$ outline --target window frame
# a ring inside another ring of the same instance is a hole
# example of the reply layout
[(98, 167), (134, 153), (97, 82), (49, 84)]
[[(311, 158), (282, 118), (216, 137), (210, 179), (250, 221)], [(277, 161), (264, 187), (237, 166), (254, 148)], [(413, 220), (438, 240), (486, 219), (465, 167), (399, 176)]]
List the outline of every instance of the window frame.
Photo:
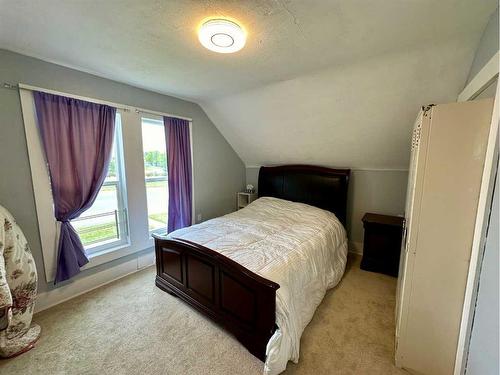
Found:
[[(142, 135), (143, 120), (145, 119), (151, 121), (151, 125), (155, 125), (160, 126), (164, 129), (163, 117), (148, 113), (144, 113), (140, 115), (141, 133)], [(148, 228), (150, 239), (154, 233), (155, 234), (166, 233), (168, 228), (168, 199), (167, 201), (167, 222), (165, 223), (165, 227), (162, 227), (154, 229), (149, 229), (149, 208), (146, 202), (146, 211), (148, 218)], [(145, 168), (144, 169), (144, 185), (146, 193), (146, 199), (147, 197), (147, 180)], [(144, 162), (144, 139), (142, 139), (142, 146), (143, 164)], [(167, 169), (165, 180), (167, 184), (167, 190), (168, 188), (168, 167)], [(165, 138), (165, 152), (167, 158), (168, 156), (167, 147), (167, 143)], [(164, 181), (162, 179), (158, 181)]]
[[(31, 182), (34, 194), (36, 222), (40, 239), (43, 266), (46, 283), (54, 282), (57, 266), (57, 243), (60, 224), (55, 220), (53, 202), (47, 168), (36, 121), (36, 116), (33, 95), (33, 91), (39, 91), (111, 106), (117, 108), (121, 115), (121, 123), (124, 171), (124, 177), (122, 177), (124, 201), (126, 205), (128, 242), (121, 245), (94, 253), (89, 256), (89, 262), (80, 269), (84, 271), (120, 259), (136, 254), (151, 254), (154, 248), (154, 242), (148, 231), (147, 202), (145, 186), (144, 163), (141, 130), (141, 115), (150, 116), (157, 116), (162, 120), (164, 116), (177, 117), (189, 121), (192, 164), (194, 164), (193, 153), (193, 119), (173, 113), (162, 112), (95, 98), (19, 83), (19, 93), (31, 175)], [(193, 202), (193, 225), (196, 207), (195, 192), (195, 186), (193, 186), (192, 198)], [(122, 263), (138, 262), (138, 258)], [(194, 182), (194, 168), (192, 168), (192, 177)]]
[[(110, 240), (98, 242), (84, 247), (86, 255), (90, 258), (97, 255), (120, 247), (129, 243), (129, 237), (127, 201), (125, 174), (123, 143), (122, 121), (121, 120), (122, 115), (118, 109), (116, 112), (115, 122), (114, 143), (116, 150), (116, 155), (117, 181), (105, 181), (101, 188), (105, 186), (116, 186), (117, 202), (117, 208), (116, 219), (119, 238), (115, 240)], [(81, 216), (85, 217), (85, 213)]]

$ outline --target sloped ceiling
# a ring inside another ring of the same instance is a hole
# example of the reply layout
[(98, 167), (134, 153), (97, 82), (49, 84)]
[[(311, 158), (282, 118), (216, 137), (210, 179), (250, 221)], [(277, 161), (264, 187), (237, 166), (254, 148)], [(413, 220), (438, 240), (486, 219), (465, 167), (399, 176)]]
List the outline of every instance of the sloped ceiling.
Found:
[(355, 168), (407, 169), (409, 161), (409, 147), (411, 128), (420, 107), (425, 104), (455, 101), (465, 82), (472, 58), (474, 49), (462, 40), (424, 47), (418, 49), (375, 57), (354, 63), (336, 67), (219, 99), (206, 102), (202, 105), (205, 111), (248, 166), (291, 163), (302, 163)]
[[(247, 165), (288, 162), (304, 162), (330, 165), (375, 168), (403, 168), (407, 166), (409, 130), (419, 105), (454, 100), (464, 84), (480, 35), (496, 5), (496, 0), (413, 0), (371, 0), (179, 1), (130, 0), (90, 1), (59, 1), (0, 0), (0, 47), (152, 90), (185, 98), (200, 103), (215, 124)], [(247, 47), (234, 55), (218, 55), (202, 48), (197, 41), (196, 31), (200, 21), (209, 16), (229, 16), (240, 20), (249, 33)]]

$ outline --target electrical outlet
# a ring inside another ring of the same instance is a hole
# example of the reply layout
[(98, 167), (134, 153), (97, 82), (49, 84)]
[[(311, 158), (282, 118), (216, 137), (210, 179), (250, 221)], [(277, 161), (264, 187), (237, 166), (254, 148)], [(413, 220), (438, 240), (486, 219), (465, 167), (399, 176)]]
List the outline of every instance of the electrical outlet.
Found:
[(198, 223), (202, 221), (202, 215), (203, 214), (199, 213), (197, 215), (197, 221)]

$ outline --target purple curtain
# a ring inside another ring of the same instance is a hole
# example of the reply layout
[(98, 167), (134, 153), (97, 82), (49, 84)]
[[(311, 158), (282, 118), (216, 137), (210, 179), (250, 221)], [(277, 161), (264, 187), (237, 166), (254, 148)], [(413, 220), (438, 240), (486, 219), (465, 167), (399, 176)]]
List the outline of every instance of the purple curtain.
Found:
[(192, 172), (189, 121), (183, 119), (168, 117), (164, 117), (164, 122), (166, 135), (168, 174), (169, 202), (168, 209), (168, 232), (191, 225), (192, 221)]
[(49, 170), (56, 220), (61, 223), (58, 251), (57, 269), (55, 283), (69, 279), (80, 272), (80, 268), (88, 262), (83, 246), (76, 231), (69, 222), (91, 207), (103, 183), (107, 173), (111, 155), (114, 133), (116, 108), (66, 97), (39, 92), (34, 92), (34, 97), (39, 129)]

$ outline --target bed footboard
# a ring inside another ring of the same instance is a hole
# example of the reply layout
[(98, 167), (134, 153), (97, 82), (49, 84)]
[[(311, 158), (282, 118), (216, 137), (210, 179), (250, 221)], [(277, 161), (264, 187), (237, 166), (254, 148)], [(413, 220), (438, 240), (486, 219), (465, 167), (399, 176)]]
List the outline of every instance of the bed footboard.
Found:
[(186, 240), (178, 239), (165, 239), (155, 235), (156, 266), (157, 268), (156, 285), (161, 289), (177, 296), (227, 329), (254, 355), (264, 361), (267, 343), (275, 330), (276, 291), (279, 285), (256, 274), (230, 259), (210, 249)]

